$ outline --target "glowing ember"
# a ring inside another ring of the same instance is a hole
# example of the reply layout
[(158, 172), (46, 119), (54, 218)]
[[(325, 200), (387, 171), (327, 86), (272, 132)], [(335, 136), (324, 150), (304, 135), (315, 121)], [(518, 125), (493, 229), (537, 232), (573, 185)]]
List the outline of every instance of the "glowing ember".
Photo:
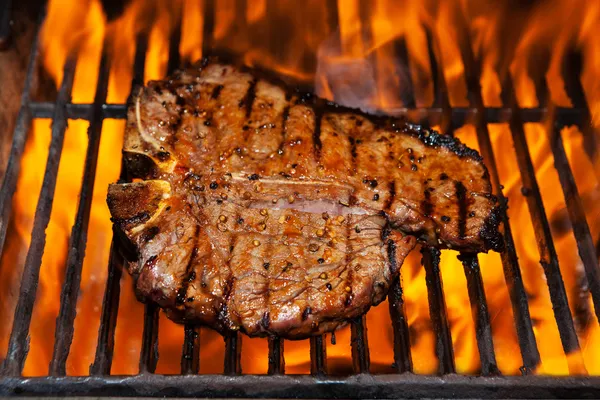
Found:
[[(112, 58), (108, 103), (124, 103), (129, 93), (136, 40), (140, 34), (148, 34), (145, 81), (166, 76), (170, 36), (181, 23), (180, 55), (186, 64), (201, 57), (203, 43), (238, 54), (247, 62), (314, 85), (320, 95), (348, 105), (374, 111), (398, 112), (405, 106), (407, 94), (415, 96), (416, 106), (429, 108), (434, 100), (432, 72), (427, 49), (428, 34), (434, 39), (451, 106), (469, 106), (458, 39), (459, 16), (466, 17), (474, 53), (481, 61), (481, 87), (485, 106), (502, 107), (502, 82), (511, 73), (519, 105), (526, 108), (538, 106), (534, 83), (547, 76), (550, 101), (557, 106), (571, 106), (561, 74), (562, 62), (569, 48), (577, 47), (583, 54), (582, 82), (597, 133), (600, 128), (600, 80), (599, 2), (545, 1), (515, 11), (491, 1), (400, 2), (377, 0), (366, 10), (358, 0), (339, 0), (337, 11), (324, 1), (249, 1), (242, 10), (238, 0), (215, 1), (214, 37), (205, 38), (204, 1), (132, 1), (119, 19), (107, 22), (99, 1), (51, 0), (43, 33), (43, 67), (59, 86), (66, 55), (76, 50), (78, 59), (73, 95), (73, 103), (92, 103), (104, 36)], [(572, 313), (576, 323), (581, 351), (564, 356), (522, 184), (508, 124), (488, 125), (505, 194), (510, 199), (509, 215), (542, 362), (535, 372), (546, 374), (600, 374), (600, 331), (585, 284), (585, 276), (570, 227), (565, 221), (565, 207), (544, 124), (530, 123), (524, 129), (547, 214), (552, 221), (553, 235)], [(30, 349), (24, 375), (46, 375), (51, 357), (69, 236), (76, 210), (87, 143), (87, 122), (70, 120), (64, 146), (32, 323)], [(113, 228), (105, 201), (108, 183), (118, 180), (124, 121), (104, 121), (73, 344), (67, 366), (68, 375), (86, 375), (94, 356)], [(0, 267), (0, 316), (5, 323), (0, 326), (0, 359), (6, 350), (19, 279), (28, 243), (50, 137), (50, 120), (36, 120), (27, 142), (14, 203), (13, 217)], [(442, 254), (441, 271), (458, 373), (475, 374), (481, 367), (463, 267), (452, 250)], [(522, 362), (512, 314), (512, 308), (498, 253), (479, 256), (490, 315), (498, 366), (503, 374), (519, 374)], [(437, 365), (424, 273), (417, 250), (406, 261), (401, 271), (415, 373), (436, 373)], [(135, 299), (130, 276), (123, 274), (112, 374), (137, 374), (142, 332), (144, 307)], [(580, 193), (585, 195), (588, 221), (595, 239), (599, 238), (599, 162), (592, 163), (583, 149), (583, 135), (575, 128), (567, 128), (561, 133)], [(367, 322), (372, 372), (390, 372), (393, 359), (393, 332), (386, 302), (367, 313)], [(179, 373), (183, 329), (160, 315), (158, 373)], [(204, 328), (201, 332), (201, 373), (222, 373), (224, 348), (222, 337)], [(242, 368), (245, 373), (267, 373), (267, 339), (243, 339)], [(350, 331), (347, 327), (335, 333), (336, 345), (327, 347), (329, 369), (342, 373), (351, 371)], [(309, 373), (309, 341), (285, 342), (286, 373)], [(475, 127), (467, 124), (454, 133), (470, 146), (477, 148)], [(404, 47), (409, 65), (398, 62)], [(531, 68), (542, 64), (546, 56), (548, 71)]]

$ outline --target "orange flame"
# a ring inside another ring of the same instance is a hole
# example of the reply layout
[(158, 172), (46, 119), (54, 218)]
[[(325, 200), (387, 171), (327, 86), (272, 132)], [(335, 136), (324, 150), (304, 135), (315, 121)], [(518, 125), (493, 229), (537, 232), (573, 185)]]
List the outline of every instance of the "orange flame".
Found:
[[(405, 106), (402, 96), (412, 82), (417, 106), (428, 107), (433, 103), (433, 83), (427, 47), (427, 31), (436, 41), (439, 66), (446, 82), (450, 104), (455, 107), (469, 106), (457, 30), (459, 12), (466, 16), (474, 53), (481, 62), (481, 84), (484, 103), (490, 107), (502, 106), (501, 87), (507, 73), (514, 78), (517, 100), (522, 107), (538, 106), (534, 83), (547, 77), (551, 101), (558, 106), (571, 106), (561, 74), (561, 63), (570, 46), (575, 45), (585, 57), (581, 78), (597, 135), (600, 125), (600, 43), (597, 39), (600, 2), (583, 0), (575, 8), (570, 0), (541, 2), (536, 6), (512, 11), (494, 2), (441, 1), (374, 1), (368, 10), (355, 0), (338, 0), (337, 11), (327, 2), (319, 1), (243, 2), (232, 0), (215, 2), (214, 37), (203, 37), (205, 1), (132, 1), (119, 18), (108, 22), (99, 1), (51, 0), (42, 36), (43, 67), (58, 86), (61, 82), (63, 65), (69, 53), (77, 51), (78, 62), (73, 90), (73, 103), (92, 103), (104, 37), (112, 60), (109, 82), (108, 103), (125, 103), (130, 87), (137, 34), (149, 34), (144, 80), (162, 78), (166, 73), (171, 33), (181, 24), (180, 54), (185, 63), (200, 58), (205, 44), (239, 54), (248, 64), (261, 66), (305, 82), (313, 82), (320, 95), (355, 107), (392, 113)], [(508, 124), (488, 124), (503, 189), (510, 202), (509, 214), (542, 361), (535, 372), (543, 374), (600, 374), (600, 331), (583, 284), (584, 277), (573, 233), (559, 229), (565, 206), (546, 133), (546, 123), (525, 124), (525, 132), (547, 214), (559, 222), (551, 227), (570, 304), (578, 330), (581, 351), (564, 356), (525, 198)], [(46, 375), (53, 347), (54, 330), (70, 232), (76, 210), (87, 143), (87, 122), (71, 120), (67, 129), (50, 224), (31, 329), (31, 347), (24, 371), (25, 376)], [(86, 375), (94, 357), (112, 232), (105, 200), (108, 183), (118, 179), (124, 121), (104, 120), (73, 343), (67, 367), (69, 375)], [(9, 235), (0, 266), (0, 312), (5, 323), (0, 328), (0, 354), (5, 353), (19, 279), (28, 243), (49, 142), (50, 128), (49, 120), (35, 120), (25, 148)], [(481, 367), (464, 273), (454, 251), (442, 253), (441, 272), (458, 373), (475, 374)], [(499, 254), (479, 255), (489, 310), (498, 365), (503, 374), (518, 374), (522, 362), (512, 316), (512, 309)], [(417, 251), (407, 259), (401, 271), (415, 373), (435, 374), (437, 366), (424, 272)], [(143, 322), (143, 306), (134, 297), (131, 278), (124, 273), (119, 310), (112, 374), (136, 374)], [(386, 301), (366, 314), (372, 372), (390, 372), (393, 359), (393, 334)], [(580, 191), (585, 198), (598, 199), (599, 162), (591, 162), (583, 149), (582, 134), (575, 128), (565, 128), (561, 134)], [(183, 328), (160, 316), (158, 373), (178, 373), (183, 338)], [(222, 373), (223, 341), (217, 333), (201, 328), (201, 373)], [(242, 366), (244, 373), (267, 373), (267, 339), (243, 339)], [(351, 371), (349, 328), (336, 331), (336, 345), (327, 346), (329, 369), (342, 374)], [(310, 368), (308, 341), (285, 342), (286, 372), (307, 373)], [(542, 48), (549, 53), (548, 69), (534, 76), (528, 65)], [(470, 146), (478, 148), (474, 126), (467, 124), (454, 133)], [(590, 200), (587, 217), (595, 239), (599, 237), (599, 208)], [(409, 66), (397, 62), (400, 43), (406, 47)]]

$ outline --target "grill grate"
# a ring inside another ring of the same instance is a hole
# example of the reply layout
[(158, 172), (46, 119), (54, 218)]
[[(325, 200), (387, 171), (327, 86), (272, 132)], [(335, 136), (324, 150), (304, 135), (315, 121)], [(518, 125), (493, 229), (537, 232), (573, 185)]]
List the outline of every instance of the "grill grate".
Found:
[[(107, 41), (103, 43), (96, 93), (92, 104), (73, 104), (70, 99), (78, 54), (72, 53), (64, 67), (64, 77), (55, 103), (31, 101), (30, 92), (38, 60), (38, 37), (33, 44), (7, 171), (0, 193), (0, 249), (3, 248), (27, 132), (35, 118), (53, 118), (52, 137), (41, 193), (38, 202), (7, 354), (0, 375), (0, 395), (21, 394), (99, 395), (247, 397), (558, 397), (600, 397), (600, 378), (504, 377), (500, 376), (495, 357), (489, 314), (477, 254), (461, 254), (476, 331), (482, 377), (455, 376), (454, 355), (439, 266), (440, 252), (434, 249), (422, 249), (431, 319), (435, 334), (436, 355), (439, 361), (438, 377), (413, 375), (408, 327), (400, 280), (395, 281), (390, 292), (389, 308), (394, 332), (394, 364), (397, 375), (369, 375), (370, 360), (365, 318), (359, 318), (351, 323), (351, 349), (354, 375), (344, 379), (327, 377), (327, 343), (323, 336), (310, 338), (311, 376), (285, 376), (284, 341), (278, 338), (269, 338), (268, 376), (241, 375), (242, 336), (238, 333), (225, 337), (224, 375), (199, 375), (200, 330), (185, 325), (180, 376), (155, 375), (158, 358), (158, 307), (146, 305), (138, 375), (129, 377), (110, 376), (120, 294), (120, 283), (124, 261), (117, 250), (117, 241), (112, 244), (95, 358), (90, 368), (90, 377), (66, 377), (66, 364), (72, 339), (98, 156), (100, 139), (104, 118), (126, 118), (126, 104), (106, 104), (111, 61)], [(397, 111), (431, 124), (439, 124), (450, 134), (469, 121), (474, 123), (481, 152), (489, 169), (494, 192), (502, 202), (507, 201), (502, 192), (488, 127), (488, 123), (509, 122), (521, 175), (564, 352), (570, 355), (578, 352), (579, 345), (554, 245), (523, 128), (524, 123), (550, 121), (548, 138), (592, 296), (597, 319), (600, 319), (600, 280), (597, 255), (560, 134), (563, 127), (576, 123), (582, 129), (591, 150), (597, 149), (590, 126), (591, 117), (579, 79), (581, 58), (570, 57), (563, 73), (574, 108), (561, 108), (548, 101), (548, 90), (543, 79), (535, 83), (540, 107), (519, 109), (509, 73), (503, 84), (503, 107), (485, 107), (479, 83), (480, 69), (472, 49), (468, 32), (465, 27), (460, 33), (460, 46), (470, 103), (468, 107), (451, 108), (435, 35), (428, 30), (427, 39), (435, 95), (432, 107), (417, 107), (412, 86), (405, 98), (406, 108)], [(70, 239), (66, 273), (61, 295), (53, 354), (47, 377), (25, 378), (21, 376), (28, 350), (28, 337), (45, 240), (45, 231), (49, 221), (67, 119), (89, 120), (89, 139), (79, 203)], [(510, 295), (523, 363), (522, 372), (526, 376), (540, 361), (512, 232), (504, 214), (503, 233), (507, 246), (501, 257)], [(136, 41), (132, 87), (143, 83), (148, 34), (140, 34)], [(172, 72), (179, 64), (180, 29), (175, 29), (170, 39), (168, 71)], [(404, 65), (409, 66), (406, 42), (398, 39), (396, 49)], [(203, 38), (212, 38), (213, 18), (207, 18)], [(207, 15), (213, 15), (216, 5), (211, 1), (205, 1)], [(205, 54), (211, 41), (205, 40)]]

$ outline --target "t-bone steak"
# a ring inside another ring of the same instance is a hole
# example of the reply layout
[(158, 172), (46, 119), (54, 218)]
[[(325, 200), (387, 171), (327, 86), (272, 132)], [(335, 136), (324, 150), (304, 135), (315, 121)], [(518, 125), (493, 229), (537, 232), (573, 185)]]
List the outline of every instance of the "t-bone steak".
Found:
[(128, 264), (140, 299), (157, 303), (175, 321), (204, 324), (223, 332), (239, 330), (253, 336), (275, 335), (295, 339), (328, 332), (362, 314), (385, 297), (406, 255), (416, 244), (474, 252), (501, 249), (502, 241), (498, 228), (500, 208), (493, 194), (486, 169), (479, 154), (455, 139), (395, 118), (369, 115), (296, 90), (256, 70), (207, 57), (199, 64), (160, 81), (153, 81), (137, 91), (128, 109), (123, 154), (128, 182), (109, 185), (108, 202), (112, 218), (135, 260)]

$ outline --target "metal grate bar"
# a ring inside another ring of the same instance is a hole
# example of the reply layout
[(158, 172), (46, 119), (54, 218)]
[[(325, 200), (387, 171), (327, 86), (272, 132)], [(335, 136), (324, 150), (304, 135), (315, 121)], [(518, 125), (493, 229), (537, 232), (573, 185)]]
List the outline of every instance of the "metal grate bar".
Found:
[(394, 42), (394, 46), (397, 57), (400, 62), (400, 66), (404, 66), (407, 71), (400, 71), (399, 76), (406, 76), (402, 83), (402, 91), (400, 94), (401, 99), (404, 106), (410, 109), (415, 109), (416, 105), (413, 82), (410, 72), (410, 65), (406, 41), (405, 37), (401, 37)]
[(180, 46), (181, 37), (182, 29), (181, 31), (182, 9), (183, 5), (178, 5), (180, 6), (175, 6), (176, 8), (177, 15), (175, 19), (176, 23), (175, 27), (172, 31), (169, 40), (169, 55), (167, 67), (167, 73), (172, 74), (180, 66), (181, 60), (179, 48)]
[[(565, 88), (575, 108), (580, 109), (583, 113), (579, 125), (584, 135), (584, 149), (593, 162), (597, 161), (599, 145), (598, 140), (595, 134), (589, 107), (580, 78), (581, 78), (583, 57), (581, 53), (578, 51), (570, 54), (564, 61), (562, 75), (564, 78)], [(597, 172), (597, 178), (600, 179), (600, 177)]]
[(323, 376), (327, 374), (327, 359), (325, 338), (322, 334), (321, 336), (314, 336), (310, 338), (310, 348), (311, 370), (311, 374), (318, 376)]
[(225, 338), (225, 347), (224, 370), (224, 374), (229, 375), (241, 375), (241, 347), (242, 343), (241, 338), (241, 334), (238, 332), (228, 334)]
[[(140, 373), (147, 372), (154, 373), (158, 362), (158, 348), (159, 308), (155, 303), (150, 303), (145, 305), (145, 313), (141, 352), (140, 355), (139, 367)], [(167, 65), (167, 75), (172, 74), (179, 64), (180, 60), (179, 51), (179, 47), (181, 32), (181, 28), (179, 23), (177, 23), (178, 27), (175, 28), (171, 34), (169, 44), (169, 57)], [(178, 20), (182, 17), (180, 14)], [(182, 11), (179, 8), (179, 13)]]
[(142, 339), (142, 344), (140, 353), (139, 368), (139, 373), (154, 373), (158, 362), (158, 340), (159, 318), (159, 308), (154, 304), (147, 304), (145, 308), (144, 327)]
[(39, 30), (42, 24), (45, 14), (45, 6), (40, 14), (29, 57), (29, 61), (27, 67), (26, 78), (21, 96), (21, 104), (15, 125), (9, 159), (0, 191), (0, 254), (3, 253), (7, 230), (12, 209), (12, 201), (16, 186), (20, 170), (22, 156), (28, 132), (30, 128), (33, 116), (31, 110), (30, 104), (31, 96), (31, 86), (33, 81), (34, 73), (37, 69), (40, 37)]
[(354, 373), (369, 373), (370, 361), (369, 352), (366, 323), (366, 318), (364, 315), (357, 318), (351, 323), (351, 349)]
[[(558, 258), (551, 234), (549, 225), (526, 139), (522, 124), (519, 117), (518, 105), (512, 81), (509, 74), (503, 86), (508, 96), (509, 104), (516, 106), (510, 123), (510, 127), (523, 184), (523, 192), (526, 198), (532, 221), (540, 255), (540, 263), (543, 268), (548, 284), (551, 301), (563, 348), (566, 354), (578, 353), (580, 348), (568, 301), (566, 292), (559, 265)], [(580, 367), (583, 367), (583, 359), (580, 359)]]
[(409, 374), (398, 375), (377, 375), (330, 379), (308, 375), (294, 376), (272, 376), (248, 375), (234, 378), (221, 375), (153, 375), (90, 377), (81, 376), (60, 378), (51, 377), (16, 378), (12, 377), (0, 377), (0, 395), (30, 396), (47, 397), (49, 393), (58, 396), (102, 397), (108, 394), (125, 397), (146, 397), (231, 398), (303, 398), (307, 399), (324, 398), (352, 398), (356, 399), (373, 398), (381, 399), (416, 398), (471, 398), (475, 399), (572, 398), (600, 399), (600, 378), (594, 377), (579, 379), (572, 377), (537, 376), (527, 377), (473, 377), (455, 374), (443, 377)]
[(442, 111), (441, 118), (436, 119), (430, 119), (432, 124), (438, 123), (441, 127), (441, 131), (453, 136), (454, 135), (453, 110), (450, 104), (448, 92), (445, 79), (442, 68), (437, 64), (437, 59), (441, 59), (439, 48), (433, 39), (433, 35), (430, 29), (425, 29), (427, 41), (427, 45), (432, 79), (433, 83), (433, 88), (434, 98), (433, 107), (441, 107)]
[[(502, 263), (512, 305), (516, 328), (523, 361), (523, 372), (527, 373), (539, 364), (540, 358), (530, 316), (525, 289), (523, 284), (513, 239), (507, 215), (503, 211), (502, 218), (505, 244), (506, 248), (501, 254)], [(479, 80), (479, 67), (476, 63), (471, 46), (470, 36), (466, 29), (467, 25), (465, 20), (462, 30), (459, 23), (459, 43), (465, 71), (465, 77), (471, 105), (481, 111), (485, 110)], [(502, 192), (496, 162), (484, 113), (477, 113), (474, 121), (480, 150), (489, 170), (492, 184), (496, 195), (500, 204), (507, 204), (507, 200)]]
[(284, 340), (278, 337), (270, 337), (268, 340), (269, 355), (268, 356), (268, 375), (281, 374), (285, 374), (284, 345)]
[(480, 357), (481, 369), (481, 374), (485, 376), (500, 374), (496, 361), (489, 313), (478, 259), (476, 254), (466, 253), (461, 253), (458, 257), (462, 263), (464, 268), (471, 307), (472, 316), (475, 323), (475, 330)]
[(194, 326), (190, 324), (186, 324), (184, 334), (184, 344), (182, 349), (181, 368), (181, 374), (198, 374), (200, 365), (200, 356), (199, 352), (200, 348), (200, 328)]
[(213, 35), (215, 24), (215, 14), (216, 10), (215, 3), (216, 0), (204, 0), (203, 21), (202, 46), (202, 56), (208, 55), (212, 48), (213, 44)]
[(114, 238), (115, 234), (113, 232), (113, 240), (111, 244), (107, 278), (105, 291), (102, 304), (103, 304), (94, 363), (90, 367), (90, 375), (106, 375), (110, 374), (114, 349), (114, 340), (120, 297), (120, 282), (125, 261), (118, 250), (118, 245)]
[(436, 337), (435, 347), (436, 351), (436, 355), (439, 361), (438, 372), (441, 374), (455, 373), (454, 357), (451, 334), (446, 313), (446, 307), (441, 276), (439, 266), (441, 252), (437, 249), (426, 247), (422, 247), (421, 252), (423, 257), (421, 262), (425, 268), (430, 315), (431, 320)]
[[(113, 239), (111, 244), (106, 287), (104, 296), (102, 313), (98, 336), (98, 340), (94, 362), (90, 368), (90, 375), (105, 375), (110, 373), (114, 348), (114, 338), (116, 326), (120, 294), (120, 282), (123, 268), (125, 261), (119, 250), (118, 240), (115, 239), (117, 233), (113, 233)], [(133, 75), (130, 92), (130, 98), (136, 86), (143, 83), (145, 63), (145, 59), (147, 50), (147, 36), (141, 33), (136, 39), (136, 51), (134, 57)], [(122, 164), (121, 171), (121, 179), (124, 176), (125, 170)]]
[(200, 356), (199, 352), (200, 348), (200, 329), (190, 324), (186, 324), (184, 333), (185, 335), (181, 361), (181, 374), (198, 374), (200, 365)]
[(408, 324), (404, 308), (403, 293), (400, 276), (392, 282), (388, 296), (389, 310), (391, 318), (394, 335), (394, 361), (393, 366), (399, 373), (412, 372), (413, 367), (412, 362)]
[[(427, 284), (430, 312), (430, 317), (436, 336), (436, 352), (439, 362), (439, 367), (438, 371), (442, 374), (453, 373), (455, 370), (451, 335), (446, 313), (446, 309), (441, 277), (439, 269), (440, 255), (439, 251), (428, 248), (422, 248), (421, 251), (423, 255), (422, 263), (426, 270)], [(404, 39), (397, 41), (396, 50), (399, 58), (409, 71), (408, 53), (406, 47), (406, 41)], [(408, 84), (407, 93), (404, 97), (403, 102), (408, 108), (416, 106), (412, 83), (412, 79), (407, 79), (406, 86)], [(408, 74), (410, 77), (410, 70)]]
[(548, 138), (553, 154), (555, 167), (557, 171), (562, 188), (566, 205), (573, 229), (574, 235), (576, 239), (580, 257), (584, 266), (585, 271), (594, 306), (596, 318), (600, 322), (600, 271), (595, 247), (586, 218), (583, 205), (576, 184), (565, 150), (561, 134), (564, 124), (556, 124), (547, 129)]
[[(421, 121), (428, 119), (434, 123), (442, 120), (446, 114), (450, 115), (451, 128), (459, 127), (472, 120), (480, 113), (476, 108), (466, 107), (456, 107), (449, 110), (435, 105), (431, 107), (418, 107), (412, 108), (402, 107), (384, 110), (392, 115), (409, 117), (414, 120)], [(480, 111), (488, 123), (504, 123), (509, 121), (512, 116), (512, 109), (504, 107), (489, 107)], [(544, 107), (540, 108), (524, 108), (520, 109), (523, 123), (533, 123), (546, 121), (551, 111)], [(85, 103), (68, 103), (66, 110), (68, 119), (82, 119), (89, 120), (93, 104)], [(578, 109), (557, 107), (555, 111), (565, 125), (580, 124), (583, 117), (582, 112)], [(49, 102), (32, 102), (29, 107), (33, 118), (51, 118), (54, 111), (54, 104)], [(127, 108), (126, 104), (116, 104), (111, 103), (102, 105), (104, 118), (125, 119)]]
[(61, 291), (60, 310), (56, 323), (55, 338), (53, 354), (49, 369), (49, 375), (66, 375), (66, 364), (74, 332), (74, 323), (77, 312), (76, 307), (80, 286), (83, 263), (87, 241), (87, 233), (94, 187), (100, 140), (103, 122), (101, 105), (105, 102), (107, 95), (110, 64), (106, 50), (107, 42), (103, 46), (93, 110), (88, 131), (89, 140), (88, 144), (79, 203), (75, 221), (71, 232), (64, 283)]
[[(579, 255), (583, 263), (589, 288), (591, 294), (597, 321), (600, 322), (600, 270), (598, 260), (599, 255), (594, 244), (584, 211), (584, 207), (566, 154), (561, 134), (562, 128), (569, 125), (557, 112), (555, 119), (556, 123), (546, 129), (553, 154), (555, 167), (557, 171), (563, 192), (567, 209), (577, 243)], [(584, 147), (587, 151), (590, 145), (597, 146), (593, 142), (594, 134), (588, 107), (579, 78), (581, 70), (580, 57), (571, 57), (571, 62), (564, 65), (565, 88), (574, 105), (585, 109), (585, 114), (580, 126), (584, 134)], [(588, 152), (593, 163), (597, 154)], [(576, 77), (572, 77), (568, 74), (577, 72)], [(545, 81), (540, 83), (546, 88)], [(550, 108), (555, 106), (551, 103)]]
[(27, 254), (23, 271), (18, 302), (15, 310), (12, 329), (5, 361), (3, 367), (3, 372), (8, 375), (19, 375), (22, 371), (28, 351), (29, 343), (28, 344), (29, 331), (35, 300), (46, 237), (45, 231), (50, 219), (59, 166), (67, 123), (65, 112), (65, 104), (70, 100), (75, 72), (77, 57), (70, 54), (64, 66), (62, 83), (57, 98), (57, 103), (53, 120), (50, 147), (42, 187), (40, 193), (35, 215), (30, 246)]

